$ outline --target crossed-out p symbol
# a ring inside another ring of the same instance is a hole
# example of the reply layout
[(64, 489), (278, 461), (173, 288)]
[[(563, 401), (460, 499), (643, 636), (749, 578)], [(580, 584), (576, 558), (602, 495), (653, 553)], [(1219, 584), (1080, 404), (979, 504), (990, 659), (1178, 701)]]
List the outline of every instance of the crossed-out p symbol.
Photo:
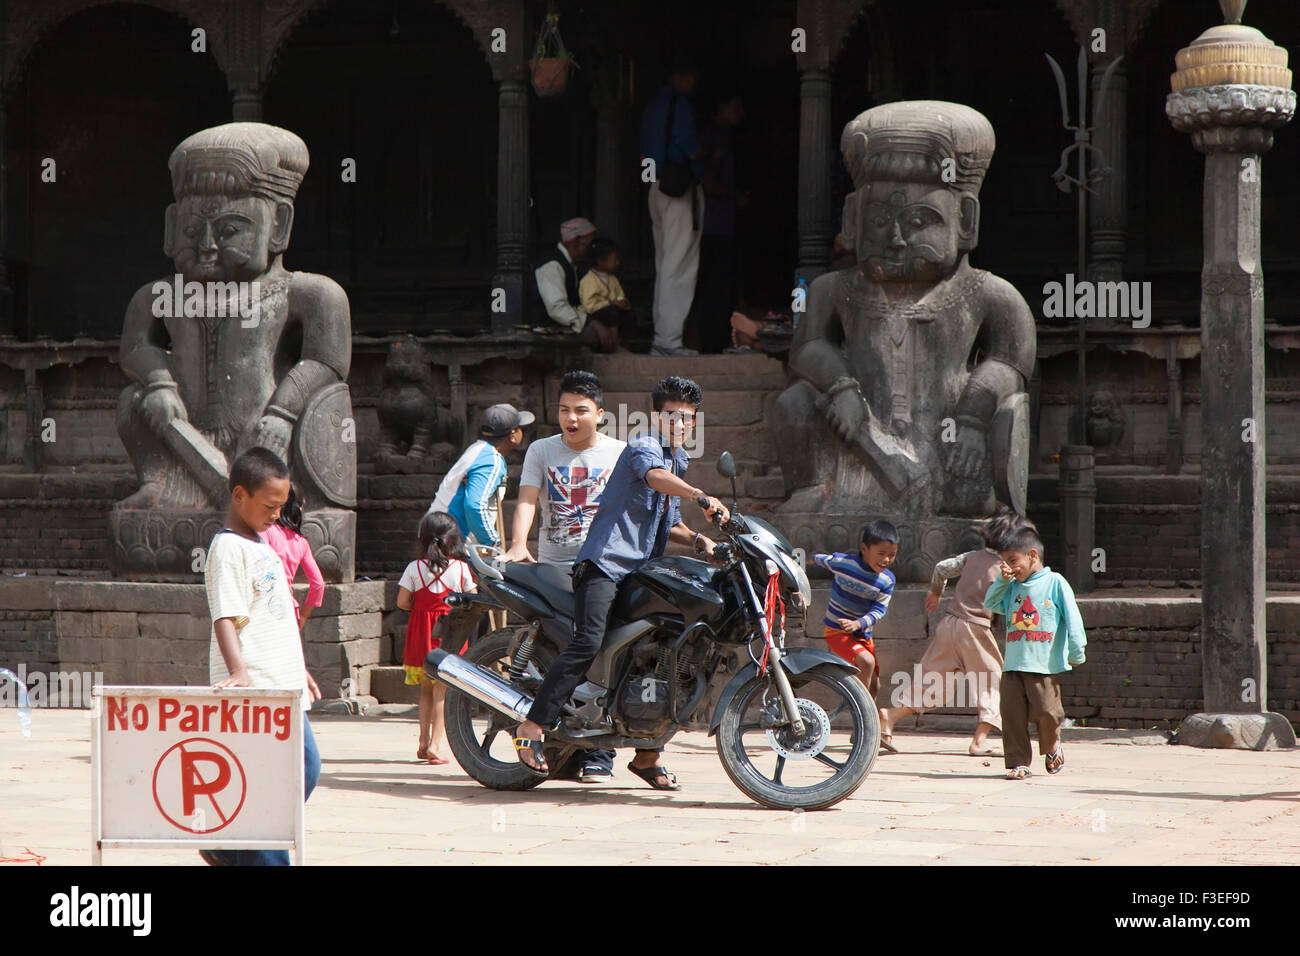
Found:
[(221, 744), (206, 738), (188, 738), (172, 746), (160, 757), (153, 774), (153, 799), (161, 814), (174, 826), (189, 833), (210, 833), (224, 828), (234, 820), (242, 808), (246, 794), (247, 784), (242, 766), (232, 751)]

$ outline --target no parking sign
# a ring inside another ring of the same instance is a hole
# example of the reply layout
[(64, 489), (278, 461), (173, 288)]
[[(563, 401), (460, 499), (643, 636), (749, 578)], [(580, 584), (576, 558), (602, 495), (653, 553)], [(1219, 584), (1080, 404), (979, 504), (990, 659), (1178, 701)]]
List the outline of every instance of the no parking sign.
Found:
[(304, 823), (303, 726), (300, 691), (246, 688), (112, 686), (95, 688), (92, 707), (92, 863), (101, 864), (103, 848), (131, 847), (150, 848), (293, 849), (299, 866), (303, 861)]

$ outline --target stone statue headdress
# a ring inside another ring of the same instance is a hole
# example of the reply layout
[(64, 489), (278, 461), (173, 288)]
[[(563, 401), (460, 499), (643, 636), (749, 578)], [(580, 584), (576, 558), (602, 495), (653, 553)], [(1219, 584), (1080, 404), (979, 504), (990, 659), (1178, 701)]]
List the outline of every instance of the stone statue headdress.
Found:
[(940, 101), (908, 101), (881, 105), (862, 113), (846, 125), (841, 140), (843, 158), (857, 189), (873, 179), (946, 184), (943, 175), (943, 159), (953, 158), (955, 179), (950, 185), (960, 192), (977, 194), (996, 148), (993, 127), (981, 113), (964, 105)]
[(305, 142), (292, 132), (267, 124), (241, 121), (199, 131), (182, 141), (171, 154), (169, 164), (175, 196), (223, 194), (259, 196), (275, 202), (292, 203), (309, 165), (309, 155)]

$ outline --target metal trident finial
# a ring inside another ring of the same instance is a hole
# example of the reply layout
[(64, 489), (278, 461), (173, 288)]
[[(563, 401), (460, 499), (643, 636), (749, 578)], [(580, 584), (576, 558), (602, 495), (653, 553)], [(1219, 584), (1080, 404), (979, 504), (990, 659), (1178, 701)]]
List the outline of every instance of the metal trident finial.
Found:
[[(1091, 142), (1093, 132), (1104, 117), (1107, 89), (1114, 71), (1123, 58), (1119, 56), (1109, 64), (1103, 74), (1098, 93), (1100, 105), (1091, 125), (1087, 125), (1088, 62), (1085, 48), (1081, 45), (1077, 61), (1078, 99), (1078, 122), (1071, 125), (1066, 82), (1063, 70), (1050, 54), (1045, 54), (1056, 80), (1062, 113), (1063, 127), (1074, 134), (1074, 142), (1062, 151), (1059, 165), (1052, 175), (1053, 180), (1062, 192), (1069, 192), (1072, 184), (1094, 195), (1097, 191), (1092, 188), (1112, 171), (1105, 164), (1106, 157), (1103, 152)], [(1092, 161), (1083, 163), (1086, 170), (1083, 180), (1068, 174), (1071, 160), (1080, 152), (1092, 155)]]

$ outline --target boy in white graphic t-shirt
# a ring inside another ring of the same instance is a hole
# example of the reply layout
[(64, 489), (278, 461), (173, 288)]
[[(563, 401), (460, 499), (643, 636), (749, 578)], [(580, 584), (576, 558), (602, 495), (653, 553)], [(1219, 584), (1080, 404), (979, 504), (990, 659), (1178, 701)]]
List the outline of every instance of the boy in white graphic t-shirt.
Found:
[[(290, 490), (287, 466), (268, 449), (256, 447), (239, 456), (230, 467), (231, 500), (225, 528), (213, 538), (203, 573), (213, 628), (209, 663), (211, 684), (217, 688), (258, 687), (303, 690), (302, 705), (305, 712), (321, 695), (317, 684), (306, 670), (294, 602), (281, 559), (258, 535), (277, 520)], [(290, 865), (287, 851), (247, 850), (203, 850), (199, 853), (210, 865)], [(303, 718), (305, 801), (319, 779), (320, 757), (306, 714)]]
[[(537, 561), (570, 571), (586, 537), (608, 479), (626, 443), (600, 433), (598, 427), (604, 416), (603, 395), (598, 378), (589, 371), (570, 371), (561, 379), (558, 417), (562, 433), (532, 442), (526, 454), (520, 478), (519, 495), (512, 523), (511, 546), (502, 559), (515, 562), (534, 560), (526, 545), (536, 511), (541, 510)], [(579, 781), (586, 783), (606, 782), (612, 778), (613, 750), (584, 750), (579, 768)]]

